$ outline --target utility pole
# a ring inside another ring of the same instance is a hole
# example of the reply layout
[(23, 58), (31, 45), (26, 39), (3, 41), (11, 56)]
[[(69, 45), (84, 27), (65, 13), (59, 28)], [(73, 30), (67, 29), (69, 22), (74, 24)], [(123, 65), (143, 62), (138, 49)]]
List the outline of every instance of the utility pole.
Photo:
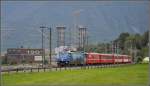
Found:
[(117, 55), (117, 42), (115, 42), (115, 52)]
[(105, 42), (105, 52), (107, 55), (107, 44)]
[(114, 44), (112, 40), (111, 43), (111, 53), (114, 54)]
[(87, 51), (88, 46), (88, 31), (86, 31), (86, 38), (85, 36), (86, 42), (86, 46), (85, 47), (87, 47), (87, 48), (85, 48), (85, 53)]
[(116, 48), (117, 46), (117, 54), (119, 54), (119, 41), (115, 44), (117, 44)]
[(44, 47), (44, 42), (43, 44), (44, 40), (43, 36), (44, 28), (46, 27), (41, 26), (40, 29), (41, 27), (42, 37), (42, 41), (41, 39), (42, 45), (42, 66), (44, 66), (45, 62), (45, 54), (44, 56), (45, 52)]
[[(149, 71), (150, 73), (150, 53), (148, 53), (149, 59)], [(149, 78), (148, 85), (150, 86), (150, 74), (149, 74)], [(150, 41), (149, 39), (148, 44), (149, 50), (150, 48)], [(148, 30), (149, 36), (150, 39), (150, 29)], [(149, 19), (150, 19), (150, 18), (149, 17)], [(150, 24), (149, 25), (150, 27)]]
[(133, 43), (131, 39), (130, 42), (130, 54), (132, 57), (133, 62), (134, 62), (133, 49), (132, 43)]
[(136, 63), (138, 59), (136, 56), (137, 56), (137, 51), (135, 43), (136, 43), (134, 39), (133, 43), (134, 45), (134, 51), (133, 49), (134, 55), (134, 62)]
[(45, 51), (44, 53), (44, 39), (43, 35), (44, 29), (42, 27), (42, 47), (43, 53), (42, 53), (43, 65), (44, 67), (44, 59), (45, 61), (44, 55)]
[(118, 42), (116, 42), (116, 53), (118, 57)]
[(86, 52), (88, 52), (88, 44), (89, 36), (87, 31), (87, 34), (86, 41), (87, 39), (86, 44), (87, 49)]
[(84, 38), (83, 41), (83, 50), (85, 53), (85, 44), (86, 38)]
[(2, 70), (1, 65), (2, 61), (1, 52), (1, 27), (0, 29), (0, 86), (2, 86), (2, 76), (1, 72)]
[(107, 53), (107, 43), (105, 39), (104, 40), (104, 52)]
[(44, 60), (44, 65), (45, 63), (45, 54), (43, 42), (43, 34), (44, 28), (47, 28), (49, 31), (49, 55), (50, 61), (50, 65), (51, 67), (52, 57), (52, 45), (51, 47), (52, 43), (52, 28), (43, 26), (39, 27), (42, 28), (42, 48), (44, 53), (42, 53), (42, 57)]
[(50, 66), (51, 66), (52, 58), (51, 59), (52, 51), (52, 45), (51, 47), (52, 43), (52, 40), (51, 42), (52, 36), (52, 30), (53, 29), (49, 28), (49, 49), (50, 53), (49, 51), (50, 62)]

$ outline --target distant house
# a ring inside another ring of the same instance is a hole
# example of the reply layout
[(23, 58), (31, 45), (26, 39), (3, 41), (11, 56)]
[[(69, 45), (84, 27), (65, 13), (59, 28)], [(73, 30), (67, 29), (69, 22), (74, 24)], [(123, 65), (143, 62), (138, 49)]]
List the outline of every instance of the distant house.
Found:
[(149, 61), (149, 57), (145, 57), (143, 60), (144, 63), (148, 63)]

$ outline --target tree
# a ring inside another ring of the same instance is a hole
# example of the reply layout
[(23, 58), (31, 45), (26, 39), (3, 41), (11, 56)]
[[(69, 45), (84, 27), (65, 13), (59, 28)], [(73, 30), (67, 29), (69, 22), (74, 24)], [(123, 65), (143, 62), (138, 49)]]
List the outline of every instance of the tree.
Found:
[[(135, 61), (139, 62), (143, 60), (142, 59), (146, 56), (148, 56), (148, 46), (147, 48), (149, 41), (149, 32), (147, 31), (142, 35), (138, 33), (134, 34), (129, 34), (128, 32), (124, 33), (121, 33), (118, 38), (112, 41), (111, 42), (115, 44), (119, 45), (119, 52), (120, 54), (124, 54), (131, 55), (132, 57), (136, 56), (134, 57), (138, 60)], [(107, 53), (111, 53), (112, 46), (108, 43), (99, 43), (95, 45), (93, 44), (94, 45), (90, 45), (86, 47), (86, 51), (101, 53), (104, 53), (107, 47)], [(136, 52), (133, 52), (134, 51)]]
[(149, 40), (149, 31), (146, 31), (142, 36), (142, 46), (148, 46)]
[(135, 39), (134, 37), (135, 41), (135, 45), (137, 49), (141, 49), (142, 47), (142, 36), (139, 34), (135, 34)]
[(124, 44), (126, 40), (126, 38), (130, 36), (131, 35), (127, 32), (125, 33), (121, 33), (117, 39), (113, 41), (117, 43), (118, 41), (119, 45), (119, 48), (121, 48), (121, 50), (124, 50)]

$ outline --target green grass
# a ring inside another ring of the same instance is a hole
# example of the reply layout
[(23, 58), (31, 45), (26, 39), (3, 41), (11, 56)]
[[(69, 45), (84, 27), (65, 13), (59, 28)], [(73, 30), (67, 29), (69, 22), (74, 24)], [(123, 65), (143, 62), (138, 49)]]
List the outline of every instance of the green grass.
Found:
[(83, 70), (66, 70), (60, 71), (46, 72), (22, 73), (4, 74), (3, 75), (3, 82), (4, 86), (11, 85), (30, 85), (32, 84), (36, 86), (37, 85), (71, 85), (76, 84), (81, 85), (85, 84), (86, 85), (93, 85), (91, 84), (98, 85), (102, 84), (109, 85), (115, 85), (113, 86), (122, 85), (132, 85), (130, 86), (137, 85), (141, 85), (146, 86), (148, 82), (148, 64), (138, 64), (136, 65), (132, 65), (123, 67), (113, 68), (99, 68)]

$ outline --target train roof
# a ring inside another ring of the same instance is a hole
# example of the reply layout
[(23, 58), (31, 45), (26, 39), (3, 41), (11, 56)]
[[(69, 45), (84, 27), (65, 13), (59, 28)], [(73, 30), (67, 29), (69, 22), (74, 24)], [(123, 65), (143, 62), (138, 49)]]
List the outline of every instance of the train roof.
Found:
[(110, 54), (98, 53), (93, 52), (91, 53), (85, 53), (88, 54), (95, 54), (104, 55), (108, 55), (121, 56), (129, 56), (127, 55), (115, 54)]

